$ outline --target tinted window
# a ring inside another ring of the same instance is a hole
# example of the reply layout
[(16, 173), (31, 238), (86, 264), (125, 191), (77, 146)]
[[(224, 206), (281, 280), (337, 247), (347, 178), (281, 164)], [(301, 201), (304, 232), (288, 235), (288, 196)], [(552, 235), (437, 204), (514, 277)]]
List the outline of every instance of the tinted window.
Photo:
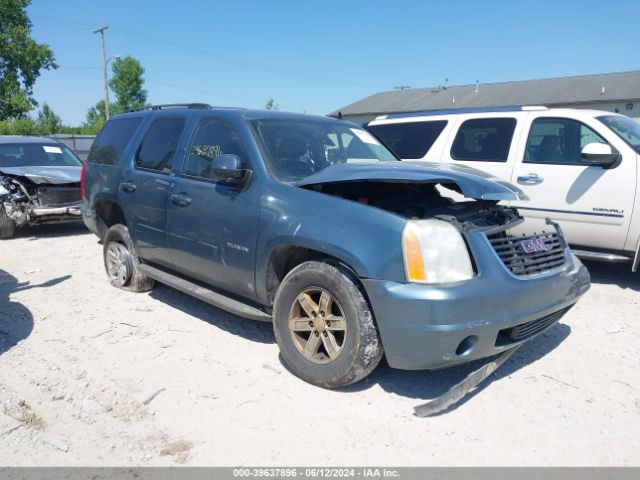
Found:
[(69, 148), (62, 144), (56, 143), (47, 144), (31, 143), (17, 143), (13, 144), (0, 144), (0, 167), (45, 166), (81, 166), (82, 162), (78, 158)]
[(89, 153), (87, 161), (93, 163), (112, 165), (118, 164), (125, 149), (141, 122), (141, 117), (135, 118), (126, 118), (109, 120), (102, 129), (93, 143)]
[(168, 117), (156, 119), (147, 132), (139, 149), (136, 155), (135, 161), (136, 167), (143, 169), (152, 170), (164, 173), (170, 173), (173, 158), (175, 154), (180, 137), (185, 124), (185, 119), (181, 117)]
[(211, 165), (213, 158), (223, 154), (233, 154), (238, 156), (244, 161), (246, 157), (239, 136), (233, 127), (222, 121), (215, 119), (206, 119), (200, 122), (191, 140), (183, 167), (182, 172), (183, 175), (207, 179), (212, 179), (211, 170)]
[(419, 159), (423, 158), (442, 132), (447, 124), (447, 121), (430, 121), (426, 122), (413, 122), (398, 124), (391, 124), (373, 125), (366, 127), (381, 140), (399, 157), (403, 159)]
[(577, 165), (585, 166), (580, 157), (581, 149), (589, 143), (607, 143), (602, 137), (589, 127), (582, 123), (575, 120), (564, 118), (538, 118), (533, 121), (527, 141), (524, 161), (528, 163), (543, 163)]
[(468, 120), (463, 122), (454, 140), (451, 151), (451, 157), (457, 160), (482, 161), (504, 162), (507, 160), (514, 131), (516, 124), (516, 120), (512, 118), (487, 118)]
[(267, 166), (276, 179), (286, 182), (295, 182), (338, 163), (367, 163), (398, 160), (369, 132), (342, 121), (317, 120), (308, 118), (296, 120), (269, 118), (269, 119), (251, 121), (267, 153)]

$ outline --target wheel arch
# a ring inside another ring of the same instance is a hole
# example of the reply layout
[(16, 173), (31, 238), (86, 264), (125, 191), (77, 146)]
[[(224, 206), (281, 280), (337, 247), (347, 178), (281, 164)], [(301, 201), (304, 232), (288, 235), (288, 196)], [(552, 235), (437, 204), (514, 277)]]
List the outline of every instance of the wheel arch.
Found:
[(95, 212), (97, 221), (98, 235), (100, 239), (103, 239), (108, 229), (114, 225), (119, 224), (128, 225), (122, 208), (117, 201), (109, 197), (104, 197), (95, 199)]
[(270, 252), (264, 269), (263, 280), (264, 284), (263, 301), (269, 306), (273, 305), (273, 301), (277, 290), (284, 277), (292, 270), (299, 265), (307, 261), (316, 260), (322, 260), (327, 261), (346, 269), (360, 285), (360, 276), (357, 271), (348, 261), (333, 254), (321, 250), (293, 244), (281, 244), (274, 247)]

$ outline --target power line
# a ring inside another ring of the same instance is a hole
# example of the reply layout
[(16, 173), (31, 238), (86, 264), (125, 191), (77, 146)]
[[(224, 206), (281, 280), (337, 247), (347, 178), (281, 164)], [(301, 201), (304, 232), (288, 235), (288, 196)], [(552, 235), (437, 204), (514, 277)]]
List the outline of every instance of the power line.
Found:
[[(141, 43), (164, 50), (169, 49), (185, 54), (202, 58), (243, 68), (259, 68), (278, 74), (293, 76), (299, 76), (327, 81), (338, 81), (337, 79), (297, 73), (279, 67), (214, 55), (172, 44), (165, 43), (145, 36), (134, 34), (124, 29), (110, 25), (111, 36), (127, 37)], [(226, 95), (197, 88), (174, 84), (150, 78), (145, 76), (146, 81), (182, 90), (186, 90), (213, 96), (218, 98), (244, 102), (250, 104), (263, 106), (265, 102), (245, 98)], [(55, 23), (82, 28), (94, 28), (91, 24), (73, 21), (47, 18), (31, 17), (34, 19), (49, 23)], [(97, 67), (64, 67), (60, 69), (71, 70), (97, 70)], [(295, 111), (306, 111), (306, 108), (296, 107), (290, 105), (280, 104), (283, 108)], [(342, 78), (341, 83), (346, 82)]]
[(100, 70), (100, 67), (93, 67), (73, 66), (68, 66), (60, 65), (59, 64), (58, 69), (65, 70)]
[[(360, 86), (366, 86), (376, 88), (387, 88), (382, 85), (348, 79), (341, 77), (331, 77), (305, 73), (300, 72), (275, 65), (265, 64), (231, 57), (216, 55), (171, 43), (167, 43), (147, 36), (145, 36), (111, 25), (110, 27), (111, 35), (127, 38), (149, 46), (159, 48), (163, 50), (169, 49), (183, 54), (206, 59), (215, 62), (242, 68), (257, 69), (273, 74), (307, 79), (336, 84), (350, 84)], [(79, 22), (64, 20), (46, 18), (33, 17), (34, 19), (41, 20), (48, 23), (57, 23), (81, 27), (91, 27), (91, 25)]]

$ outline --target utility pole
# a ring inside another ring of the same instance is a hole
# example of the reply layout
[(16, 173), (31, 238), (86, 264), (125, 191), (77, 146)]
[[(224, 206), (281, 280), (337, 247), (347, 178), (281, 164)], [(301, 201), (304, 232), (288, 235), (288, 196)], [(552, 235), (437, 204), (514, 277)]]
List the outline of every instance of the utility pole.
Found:
[(104, 92), (105, 112), (106, 120), (110, 119), (109, 106), (109, 95), (108, 91), (107, 70), (107, 61), (105, 49), (104, 36), (104, 31), (109, 28), (106, 25), (93, 31), (93, 33), (100, 33), (101, 40), (101, 44), (103, 63), (103, 72)]

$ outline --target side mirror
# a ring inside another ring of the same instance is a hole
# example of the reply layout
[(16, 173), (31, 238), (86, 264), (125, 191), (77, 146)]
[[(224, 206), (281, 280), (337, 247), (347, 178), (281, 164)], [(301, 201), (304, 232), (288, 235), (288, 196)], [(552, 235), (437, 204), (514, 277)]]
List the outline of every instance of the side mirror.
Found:
[(586, 163), (595, 165), (608, 166), (614, 163), (619, 159), (620, 155), (619, 153), (613, 151), (610, 145), (601, 143), (594, 143), (585, 144), (581, 151), (581, 159)]
[(243, 169), (241, 160), (237, 155), (231, 154), (223, 154), (212, 158), (211, 169), (212, 177), (223, 182), (235, 184), (244, 184), (249, 177), (251, 170)]

